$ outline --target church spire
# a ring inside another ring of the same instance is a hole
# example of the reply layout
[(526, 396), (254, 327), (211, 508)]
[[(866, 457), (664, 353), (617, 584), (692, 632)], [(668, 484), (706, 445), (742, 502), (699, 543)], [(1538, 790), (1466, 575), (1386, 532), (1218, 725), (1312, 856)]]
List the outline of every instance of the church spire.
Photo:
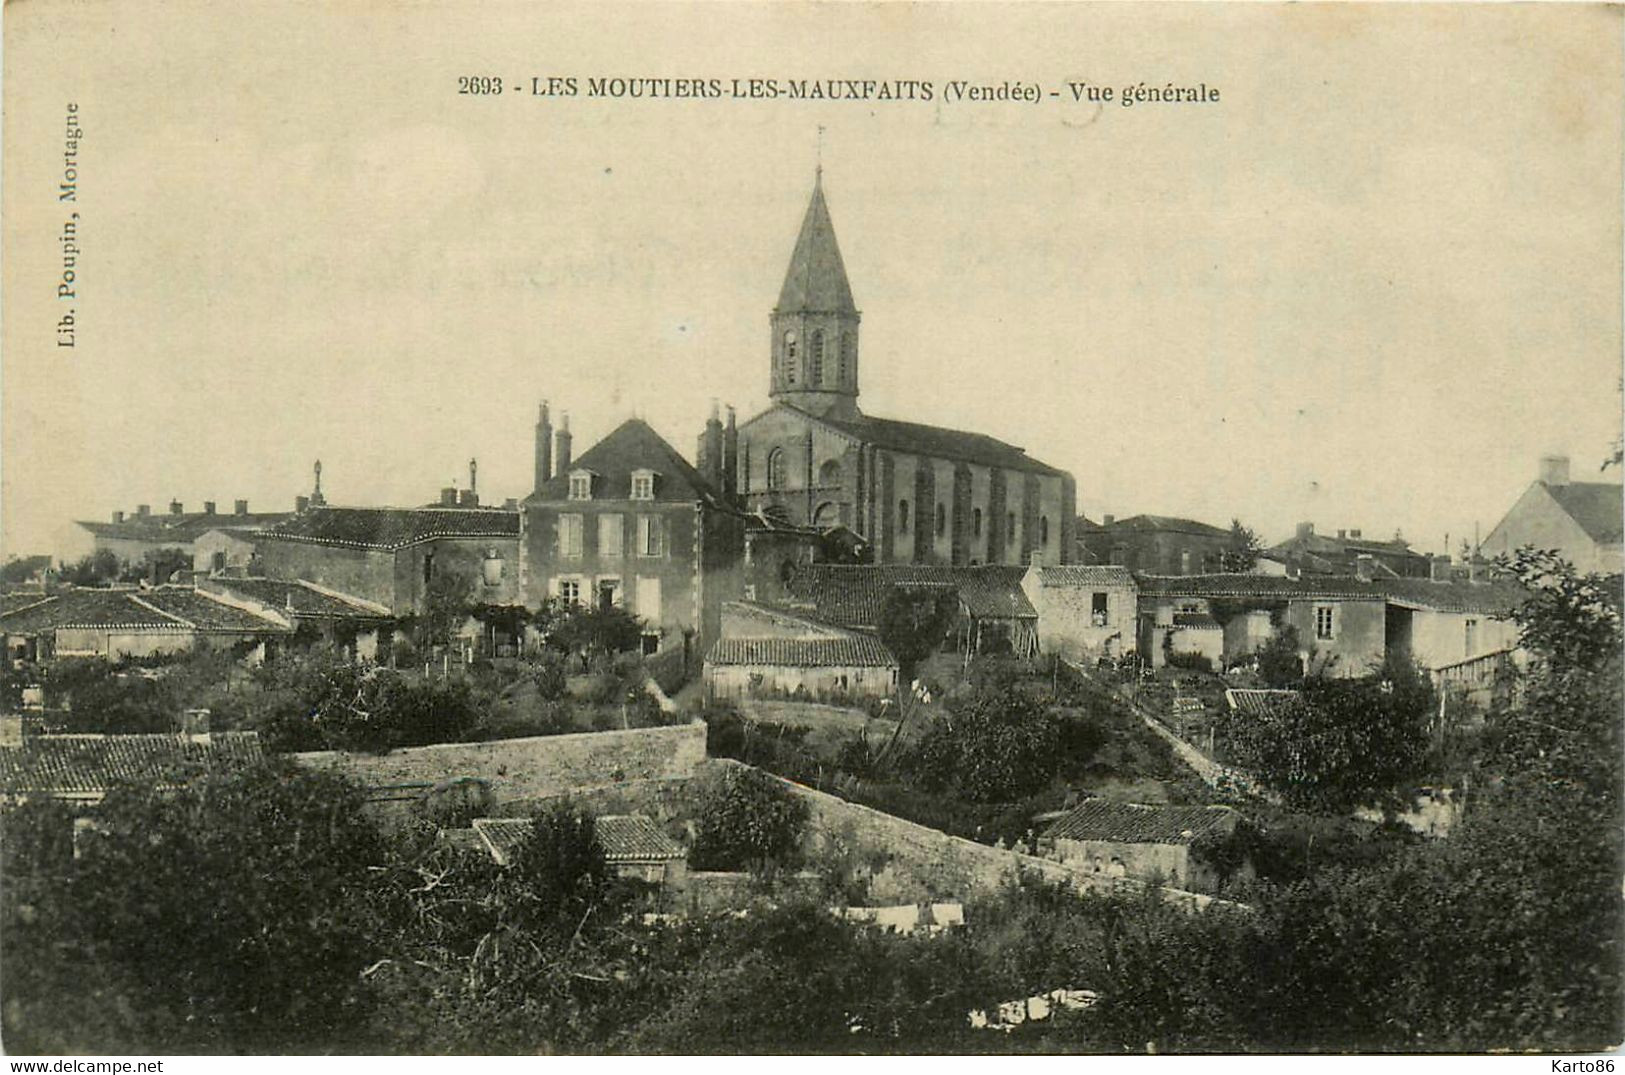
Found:
[(772, 313), (770, 396), (811, 413), (847, 419), (857, 417), (859, 312), (855, 306), (822, 187), (822, 168), (820, 164), (778, 301)]

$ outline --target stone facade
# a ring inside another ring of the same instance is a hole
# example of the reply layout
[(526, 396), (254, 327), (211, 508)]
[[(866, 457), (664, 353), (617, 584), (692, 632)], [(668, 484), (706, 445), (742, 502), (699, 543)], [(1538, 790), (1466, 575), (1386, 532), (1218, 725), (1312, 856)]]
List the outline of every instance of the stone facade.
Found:
[(1030, 567), (1023, 578), (1022, 588), (1037, 613), (1039, 650), (1079, 661), (1118, 656), (1137, 650), (1137, 588), (1128, 570), (1119, 567), (1065, 566), (1052, 568)]

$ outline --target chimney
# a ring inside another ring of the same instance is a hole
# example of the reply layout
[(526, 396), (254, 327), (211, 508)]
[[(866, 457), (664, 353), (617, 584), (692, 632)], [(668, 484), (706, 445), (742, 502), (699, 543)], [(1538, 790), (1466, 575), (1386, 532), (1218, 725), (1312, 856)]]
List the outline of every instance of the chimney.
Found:
[(471, 489), (459, 490), (457, 501), (459, 507), (472, 508), (478, 506), (478, 497), (476, 492)]
[(572, 438), (569, 427), (569, 416), (567, 412), (561, 415), (560, 427), (556, 435), (556, 474), (567, 473), (570, 468), (572, 458), (571, 449)]
[(326, 502), (321, 487), (322, 465), (319, 459), (314, 462), (313, 471), (314, 480), (313, 489), (308, 502), (313, 506), (323, 506)]
[(211, 500), (204, 502), (203, 507), (204, 513), (209, 516), (212, 516), (216, 514), (216, 502)]
[(1115, 514), (1108, 513), (1103, 515), (1102, 527), (1111, 527), (1115, 522)]
[(1353, 529), (1348, 532), (1351, 539), (1358, 540), (1362, 539), (1362, 529)]
[(503, 509), (509, 511), (517, 511), (519, 506), (518, 498), (510, 497), (504, 500)]
[(738, 434), (735, 408), (730, 404), (726, 409), (726, 422), (723, 443), (723, 464), (724, 492), (730, 496), (736, 492), (738, 468)]
[(1337, 531), (1337, 537), (1340, 539), (1346, 539), (1348, 536), (1348, 532), (1342, 528)]
[(1542, 457), (1540, 461), (1540, 473), (1539, 480), (1548, 487), (1556, 488), (1565, 486), (1569, 484), (1569, 458), (1565, 455), (1548, 455)]
[(246, 516), (249, 512), (249, 502), (245, 499), (238, 499), (234, 501), (234, 514), (240, 516)]
[(553, 432), (549, 414), (549, 404), (545, 399), (540, 405), (539, 418), (535, 428), (535, 466), (533, 490), (539, 490), (552, 475), (552, 440)]
[(1355, 571), (1356, 577), (1363, 581), (1371, 581), (1375, 573), (1375, 564), (1374, 557), (1370, 554), (1358, 554), (1355, 559)]
[(25, 736), (24, 719), (21, 715), (15, 714), (0, 715), (0, 747), (19, 748), (23, 746)]
[(140, 504), (137, 508), (137, 516), (141, 518), (146, 518), (150, 516), (151, 512), (150, 505), (144, 504)]
[(477, 473), (478, 467), (476, 458), (471, 458), (469, 462), (469, 492), (474, 498), (477, 505)]
[(1314, 535), (1314, 524), (1311, 522), (1299, 522), (1296, 527), (1296, 538), (1300, 540), (1305, 539)]
[(112, 522), (115, 524), (122, 524), (125, 520), (125, 513), (121, 510), (116, 510), (112, 512)]
[(440, 490), (439, 505), (443, 507), (455, 507), (457, 504), (458, 492), (455, 487), (444, 487)]
[(310, 497), (303, 495), (296, 495), (295, 506), (296, 513), (302, 514), (308, 512), (310, 505)]
[(177, 500), (172, 500), (169, 505), (169, 511), (171, 515), (179, 515), (183, 514), (184, 508), (183, 503)]

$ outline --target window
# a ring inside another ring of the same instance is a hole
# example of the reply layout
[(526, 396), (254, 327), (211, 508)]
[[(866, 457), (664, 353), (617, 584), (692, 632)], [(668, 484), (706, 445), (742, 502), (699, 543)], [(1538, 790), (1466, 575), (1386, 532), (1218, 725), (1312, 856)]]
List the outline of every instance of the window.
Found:
[(1049, 528), (1047, 516), (1042, 516), (1040, 520), (1040, 536), (1039, 541), (1040, 545), (1047, 545), (1049, 540), (1048, 532)]
[(819, 468), (819, 483), (824, 486), (838, 486), (841, 481), (842, 473), (841, 464), (835, 460), (827, 460)]
[(784, 336), (783, 359), (783, 372), (785, 384), (795, 385), (797, 377), (797, 337), (795, 331), (787, 331)]
[(938, 503), (935, 508), (935, 532), (937, 536), (944, 536), (946, 529), (946, 514), (944, 504)]
[(568, 499), (575, 500), (590, 500), (592, 496), (592, 475), (590, 471), (577, 471), (570, 474)]
[(603, 557), (623, 557), (624, 517), (618, 513), (598, 515), (598, 554)]
[(767, 482), (769, 490), (777, 490), (782, 489), (786, 486), (787, 466), (787, 457), (783, 448), (775, 448), (769, 453), (767, 468)]
[(567, 605), (575, 605), (580, 603), (581, 597), (581, 589), (579, 580), (573, 579), (559, 579), (558, 584), (558, 596)]
[(434, 552), (429, 552), (423, 557), (422, 568), (423, 583), (427, 586), (433, 576)]
[(1013, 545), (1017, 542), (1016, 524), (1016, 516), (1014, 512), (1007, 513), (1007, 543)]
[(638, 555), (645, 557), (658, 557), (664, 555), (663, 517), (655, 515), (639, 515), (637, 527), (637, 545)]
[(212, 571), (219, 572), (225, 570), (227, 558), (225, 551), (215, 551), (211, 557), (211, 563)]
[(973, 534), (979, 537), (982, 533), (982, 509), (978, 508), (973, 508)]
[(558, 555), (563, 558), (580, 558), (583, 554), (583, 527), (584, 517), (579, 514), (563, 514), (559, 516), (558, 537)]
[(824, 360), (824, 333), (820, 330), (816, 330), (811, 337), (809, 385), (813, 387), (821, 387), (823, 382)]
[(909, 502), (905, 499), (899, 501), (898, 512), (898, 528), (900, 533), (907, 533), (909, 526)]
[(1315, 631), (1317, 639), (1328, 640), (1334, 638), (1334, 610), (1332, 606), (1316, 606), (1314, 611), (1315, 619)]
[(844, 386), (849, 382), (854, 357), (855, 337), (851, 332), (845, 332), (840, 339), (839, 366), (838, 372), (840, 384)]
[(1108, 625), (1108, 594), (1104, 592), (1093, 592), (1092, 597), (1091, 622), (1095, 627), (1103, 627)]
[(650, 501), (654, 499), (656, 472), (645, 469), (641, 469), (632, 471), (631, 486), (631, 498), (636, 500)]
[(1191, 565), (1192, 559), (1190, 550), (1185, 550), (1180, 553), (1180, 574), (1187, 575), (1191, 573)]
[(1464, 624), (1464, 656), (1471, 657), (1476, 653), (1478, 622), (1477, 618), (1467, 618)]
[(662, 606), (661, 579), (657, 577), (639, 576), (636, 581), (636, 589), (635, 594), (637, 615), (650, 625), (657, 625), (662, 619)]
[(604, 578), (597, 581), (597, 607), (602, 611), (608, 611), (621, 603), (621, 581), (617, 578)]

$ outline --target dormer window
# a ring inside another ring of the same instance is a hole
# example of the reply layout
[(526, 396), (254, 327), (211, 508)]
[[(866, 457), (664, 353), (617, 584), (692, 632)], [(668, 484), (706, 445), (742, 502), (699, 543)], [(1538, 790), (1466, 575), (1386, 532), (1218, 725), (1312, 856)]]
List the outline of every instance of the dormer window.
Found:
[(631, 482), (631, 499), (635, 500), (650, 501), (654, 500), (655, 483), (658, 476), (656, 472), (648, 469), (640, 469), (632, 471)]
[(593, 496), (593, 472), (586, 469), (579, 469), (570, 472), (568, 496), (570, 500), (591, 500)]

